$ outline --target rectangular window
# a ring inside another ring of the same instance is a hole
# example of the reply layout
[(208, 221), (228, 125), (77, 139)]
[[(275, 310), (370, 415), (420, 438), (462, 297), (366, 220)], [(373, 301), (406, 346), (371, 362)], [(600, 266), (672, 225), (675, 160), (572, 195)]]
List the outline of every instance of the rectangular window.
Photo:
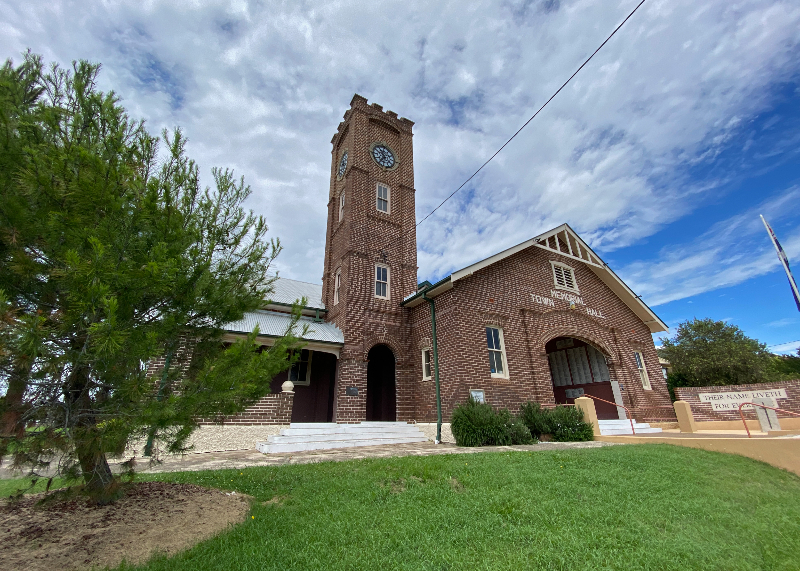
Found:
[(296, 386), (310, 386), (310, 381), (311, 363), (313, 351), (302, 349), (298, 359), (292, 366), (289, 373), (289, 380)]
[(645, 390), (651, 390), (651, 387), (647, 371), (645, 366), (644, 361), (643, 355), (639, 352), (634, 352), (635, 361), (639, 374), (642, 385)]
[(423, 374), (423, 380), (431, 380), (432, 376), (432, 351), (429, 349), (424, 349), (422, 352)]
[(375, 282), (375, 296), (380, 298), (389, 299), (389, 268), (381, 265), (376, 265)]
[(343, 218), (345, 202), (345, 192), (344, 190), (340, 193), (339, 206), (339, 216), (338, 220), (341, 221)]
[(470, 390), (470, 397), (476, 402), (481, 404), (485, 403), (485, 394), (483, 390)]
[(334, 301), (334, 305), (338, 304), (340, 299), (341, 275), (341, 271), (340, 269), (336, 271), (335, 278)]
[(489, 358), (490, 371), (493, 377), (507, 378), (507, 370), (503, 334), (501, 329), (492, 327), (486, 327), (486, 335)]
[(577, 293), (578, 289), (574, 274), (574, 270), (566, 265), (551, 261), (554, 275), (554, 280), (556, 288), (569, 290)]
[(387, 186), (379, 183), (377, 186), (376, 195), (376, 206), (377, 210), (385, 213), (389, 213), (390, 188)]

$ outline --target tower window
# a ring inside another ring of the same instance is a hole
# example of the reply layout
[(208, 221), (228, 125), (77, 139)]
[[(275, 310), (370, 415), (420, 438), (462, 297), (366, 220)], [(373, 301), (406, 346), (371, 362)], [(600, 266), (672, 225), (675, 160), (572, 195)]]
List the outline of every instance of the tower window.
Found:
[(381, 265), (375, 265), (375, 296), (384, 299), (389, 299), (389, 267)]
[(344, 190), (340, 193), (339, 204), (339, 217), (338, 219), (340, 222), (343, 218), (345, 202), (345, 192)]
[(334, 301), (334, 305), (338, 304), (340, 299), (341, 275), (341, 269), (338, 269), (335, 275)]
[(485, 327), (489, 359), (491, 377), (508, 378), (505, 351), (503, 333), (501, 329), (493, 327)]
[(645, 390), (651, 390), (651, 387), (648, 374), (644, 363), (644, 359), (642, 353), (638, 352), (634, 352), (635, 361), (639, 374), (642, 386)]
[(386, 213), (390, 213), (390, 191), (389, 187), (383, 184), (378, 183), (376, 193), (376, 206), (377, 210)]
[(564, 289), (578, 293), (578, 286), (574, 274), (574, 270), (570, 267), (560, 263), (551, 261), (554, 277), (555, 285), (557, 289)]

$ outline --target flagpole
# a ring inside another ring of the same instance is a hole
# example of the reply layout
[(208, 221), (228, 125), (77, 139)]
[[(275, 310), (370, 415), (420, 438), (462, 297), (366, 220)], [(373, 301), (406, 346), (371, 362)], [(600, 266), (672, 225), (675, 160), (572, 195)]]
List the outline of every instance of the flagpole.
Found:
[(759, 215), (765, 227), (776, 250), (778, 257), (782, 264), (790, 284), (795, 301), (799, 312), (800, 310), (800, 293), (789, 266), (788, 259), (779, 242), (774, 232), (762, 215)]

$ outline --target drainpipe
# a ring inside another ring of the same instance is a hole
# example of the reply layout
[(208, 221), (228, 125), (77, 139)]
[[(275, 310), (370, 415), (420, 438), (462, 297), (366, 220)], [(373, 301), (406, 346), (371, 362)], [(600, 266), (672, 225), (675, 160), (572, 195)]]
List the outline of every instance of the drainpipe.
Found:
[(437, 341), (436, 324), (435, 303), (433, 299), (427, 297), (427, 292), (425, 292), (422, 297), (430, 304), (432, 328), (432, 342), (434, 366), (435, 385), (437, 410), (437, 423), (436, 444), (441, 443), (442, 409), (441, 406), (440, 383)]

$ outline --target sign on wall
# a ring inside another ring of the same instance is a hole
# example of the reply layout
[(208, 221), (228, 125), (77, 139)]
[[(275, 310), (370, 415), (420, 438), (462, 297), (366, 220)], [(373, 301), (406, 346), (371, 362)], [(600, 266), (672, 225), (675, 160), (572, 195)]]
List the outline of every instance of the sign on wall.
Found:
[[(771, 399), (773, 403), (778, 399), (787, 399), (787, 394), (785, 389), (771, 389), (773, 390), (708, 393), (701, 393), (698, 395), (700, 402), (710, 403), (714, 411), (725, 411), (729, 410), (736, 411), (742, 403), (753, 402), (753, 399)], [(745, 406), (744, 410), (752, 409), (752, 406)]]

